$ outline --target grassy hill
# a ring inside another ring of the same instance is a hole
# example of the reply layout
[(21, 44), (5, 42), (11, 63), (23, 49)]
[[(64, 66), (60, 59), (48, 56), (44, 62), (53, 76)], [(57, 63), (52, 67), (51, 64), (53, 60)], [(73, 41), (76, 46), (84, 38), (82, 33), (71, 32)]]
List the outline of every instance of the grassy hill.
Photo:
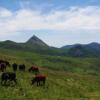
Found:
[[(25, 72), (21, 72), (17, 71), (16, 75), (17, 73), (18, 84), (14, 86), (10, 85), (12, 86), (5, 87), (0, 85), (0, 99), (3, 100), (100, 100), (100, 58), (78, 58), (66, 57), (58, 56), (42, 55), (32, 52), (12, 50), (6, 49), (0, 49), (0, 58), (8, 60), (10, 63), (14, 63), (15, 62), (19, 64), (24, 63), (26, 66), (26, 70)], [(46, 75), (47, 77), (46, 86), (44, 87), (38, 87), (35, 85), (32, 86), (30, 83), (32, 78), (35, 75), (32, 73), (30, 73), (27, 71), (30, 66), (34, 64), (41, 67), (40, 68), (40, 72)], [(7, 68), (7, 71), (12, 71), (12, 68)]]

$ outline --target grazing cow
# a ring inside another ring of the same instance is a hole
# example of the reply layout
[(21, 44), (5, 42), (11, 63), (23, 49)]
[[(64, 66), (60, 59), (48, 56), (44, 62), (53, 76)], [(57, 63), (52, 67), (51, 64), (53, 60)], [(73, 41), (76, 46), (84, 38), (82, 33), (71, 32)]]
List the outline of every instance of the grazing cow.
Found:
[(10, 63), (8, 61), (0, 60), (0, 69), (3, 73), (5, 71), (7, 66), (10, 66)]
[(13, 71), (17, 71), (17, 66), (18, 66), (16, 63), (12, 64), (13, 70)]
[(0, 60), (0, 64), (3, 63), (7, 64), (6, 65), (6, 66), (10, 66), (10, 63), (8, 61)]
[(4, 84), (2, 83), (6, 84), (8, 80), (9, 81), (15, 81), (13, 82), (17, 83), (16, 80), (16, 74), (12, 72), (4, 72), (3, 74), (2, 72), (1, 79), (1, 84)]
[(21, 71), (25, 71), (25, 65), (23, 64), (21, 65), (19, 65), (19, 70)]
[[(36, 75), (32, 80), (32, 84), (37, 83), (37, 86), (45, 85), (46, 77), (45, 75)], [(41, 85), (41, 83), (42, 83), (42, 84)]]
[(10, 66), (10, 63), (9, 62), (4, 60), (0, 60), (0, 69), (3, 73), (5, 71), (7, 66)]
[(29, 68), (29, 72), (34, 72), (39, 73), (39, 68), (34, 66)]
[(0, 69), (3, 73), (6, 69), (6, 64), (5, 63), (1, 63), (0, 65)]

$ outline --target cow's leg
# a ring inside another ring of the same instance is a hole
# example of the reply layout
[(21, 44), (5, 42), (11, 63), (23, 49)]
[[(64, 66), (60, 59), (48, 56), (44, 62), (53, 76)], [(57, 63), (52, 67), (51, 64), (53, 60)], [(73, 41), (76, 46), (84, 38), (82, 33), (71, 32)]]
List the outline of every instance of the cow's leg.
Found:
[(43, 85), (45, 85), (45, 79), (43, 82)]
[(6, 65), (4, 68), (4, 72), (6, 69)]
[(37, 82), (37, 86), (41, 85), (40, 84), (38, 80)]
[(37, 87), (38, 85), (38, 80), (37, 82)]
[(39, 81), (39, 86), (41, 86), (41, 81)]
[(40, 81), (40, 86), (42, 86), (42, 81)]
[(41, 81), (41, 86), (43, 86), (44, 85), (44, 81)]

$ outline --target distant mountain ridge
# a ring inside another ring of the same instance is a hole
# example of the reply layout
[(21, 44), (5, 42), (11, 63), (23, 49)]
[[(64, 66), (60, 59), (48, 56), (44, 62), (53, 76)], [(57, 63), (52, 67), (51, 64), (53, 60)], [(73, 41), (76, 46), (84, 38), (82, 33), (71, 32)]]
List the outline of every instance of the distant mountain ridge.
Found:
[(0, 42), (0, 49), (3, 49), (16, 50), (29, 52), (33, 52), (38, 53), (44, 55), (63, 55), (62, 51), (56, 48), (48, 46), (47, 44), (40, 39), (34, 35), (29, 39), (29, 40), (23, 43), (17, 43), (9, 40), (3, 41)]
[(86, 56), (100, 56), (100, 44), (95, 42), (91, 42), (93, 43), (85, 44), (79, 44), (69, 45), (61, 47), (62, 51), (63, 50), (69, 51), (68, 52), (67, 51), (68, 55), (72, 56), (76, 56), (77, 57), (78, 56), (79, 57), (83, 56), (81, 57)]
[(63, 56), (78, 57), (92, 57), (90, 56), (95, 57), (100, 56), (100, 44), (95, 42), (88, 44), (81, 44), (67, 45), (60, 48), (52, 47), (48, 46), (45, 42), (38, 38), (37, 36), (33, 35), (29, 40), (23, 43), (18, 43), (8, 40), (1, 42), (0, 43), (0, 49), (6, 49), (13, 50), (17, 50), (21, 51), (20, 50), (22, 51), (33, 52), (45, 55), (52, 55)]

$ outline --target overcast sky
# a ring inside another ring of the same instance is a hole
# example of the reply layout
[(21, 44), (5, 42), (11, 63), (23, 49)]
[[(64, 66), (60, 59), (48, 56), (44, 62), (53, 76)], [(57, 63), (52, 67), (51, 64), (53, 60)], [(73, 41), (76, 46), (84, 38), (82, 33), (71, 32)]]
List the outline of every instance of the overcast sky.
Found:
[(84, 44), (92, 42), (99, 42), (100, 44), (100, 0), (0, 0), (0, 41), (8, 40), (12, 40), (18, 42), (24, 42), (28, 40), (32, 35), (36, 35), (37, 36), (49, 45), (52, 46), (60, 47), (65, 45), (78, 43), (82, 43)]

